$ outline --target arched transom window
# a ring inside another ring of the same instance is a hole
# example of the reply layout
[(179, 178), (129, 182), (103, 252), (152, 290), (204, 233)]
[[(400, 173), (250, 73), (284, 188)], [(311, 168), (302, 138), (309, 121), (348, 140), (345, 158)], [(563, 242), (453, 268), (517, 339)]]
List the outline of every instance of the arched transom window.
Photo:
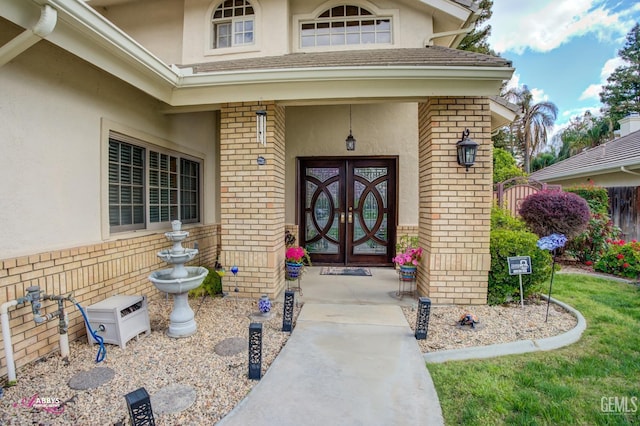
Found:
[(392, 21), (390, 17), (377, 16), (365, 8), (351, 5), (343, 5), (333, 7), (325, 11), (314, 20), (301, 22), (300, 33), (302, 47), (350, 45), (367, 44), (392, 44)]
[(213, 31), (212, 38), (214, 49), (254, 44), (254, 10), (251, 4), (245, 0), (226, 0), (215, 9), (212, 18), (212, 27)]

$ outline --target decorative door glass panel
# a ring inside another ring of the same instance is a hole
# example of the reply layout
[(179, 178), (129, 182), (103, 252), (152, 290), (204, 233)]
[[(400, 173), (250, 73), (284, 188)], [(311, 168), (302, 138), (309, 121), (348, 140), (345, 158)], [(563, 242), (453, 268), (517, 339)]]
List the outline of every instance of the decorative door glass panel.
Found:
[(388, 178), (388, 167), (365, 167), (363, 168), (354, 168), (353, 203), (353, 254), (385, 254), (388, 249), (387, 214), (388, 196), (387, 186)]
[(340, 183), (339, 179), (340, 169), (336, 167), (311, 167), (306, 169), (305, 220), (305, 240), (306, 248), (310, 253), (327, 254), (334, 254), (339, 253), (339, 233), (340, 215), (338, 211), (341, 205), (340, 194)]

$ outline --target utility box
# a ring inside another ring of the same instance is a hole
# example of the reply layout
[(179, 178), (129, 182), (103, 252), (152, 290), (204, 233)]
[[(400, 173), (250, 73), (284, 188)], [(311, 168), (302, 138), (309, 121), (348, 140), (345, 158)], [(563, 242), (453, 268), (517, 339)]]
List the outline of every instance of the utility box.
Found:
[[(150, 334), (150, 324), (146, 297), (142, 296), (128, 295), (115, 295), (86, 308), (86, 314), (91, 327), (99, 336), (103, 337), (105, 343), (117, 345), (124, 349), (127, 343), (131, 338), (136, 337), (141, 333)], [(92, 336), (88, 326), (86, 326), (89, 345), (98, 343)]]

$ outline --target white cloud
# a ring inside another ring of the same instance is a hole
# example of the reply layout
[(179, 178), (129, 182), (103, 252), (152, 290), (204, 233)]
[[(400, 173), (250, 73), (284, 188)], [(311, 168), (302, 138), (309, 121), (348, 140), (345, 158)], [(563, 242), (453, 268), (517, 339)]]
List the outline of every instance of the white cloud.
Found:
[[(543, 89), (534, 88), (528, 87), (528, 88), (532, 95), (532, 99), (533, 103), (537, 103), (542, 102), (550, 100), (548, 96)], [(522, 89), (524, 85), (520, 83), (520, 74), (514, 73), (511, 79), (507, 82), (506, 86), (506, 90), (514, 89), (515, 88)]]
[(532, 94), (532, 100), (534, 104), (542, 102), (546, 102), (549, 101), (548, 95), (544, 93), (543, 89), (534, 88), (530, 88), (530, 90)]
[(493, 28), (489, 44), (498, 52), (503, 53), (509, 51), (520, 55), (527, 49), (542, 52), (548, 52), (577, 37), (592, 33), (600, 40), (617, 39), (624, 36), (632, 25), (628, 16), (640, 7), (636, 5), (621, 12), (614, 12), (607, 8), (602, 0), (543, 0), (529, 1), (495, 0), (492, 8), (493, 16), (489, 22)]
[(580, 96), (578, 100), (588, 100), (592, 99), (595, 100), (599, 100), (599, 95), (602, 89), (602, 83), (598, 84), (592, 84), (587, 87)]
[(582, 93), (579, 98), (579, 100), (587, 100), (591, 99), (599, 101), (599, 95), (602, 90), (602, 86), (607, 83), (607, 79), (616, 68), (625, 64), (621, 57), (617, 57), (607, 61), (601, 70), (600, 75), (601, 79), (600, 83), (594, 84), (590, 84)]

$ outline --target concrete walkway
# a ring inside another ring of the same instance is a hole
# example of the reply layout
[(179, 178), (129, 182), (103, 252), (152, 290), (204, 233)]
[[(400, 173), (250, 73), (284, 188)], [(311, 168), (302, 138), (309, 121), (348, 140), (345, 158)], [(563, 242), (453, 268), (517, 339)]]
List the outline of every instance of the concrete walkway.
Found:
[(397, 274), (392, 268), (371, 268), (372, 276), (334, 276), (320, 275), (322, 267), (308, 267), (301, 281), (302, 291), (295, 294), (296, 301), (304, 303), (293, 332), (287, 343), (261, 380), (238, 406), (218, 424), (223, 426), (268, 425), (310, 425), (442, 425), (443, 421), (439, 401), (413, 333), (405, 319), (400, 306), (416, 305), (416, 300), (410, 297), (397, 298), (398, 283)]
[(533, 341), (521, 341), (498, 345), (422, 354), (400, 306), (417, 306), (416, 299), (406, 296), (401, 298), (396, 295), (398, 288), (397, 273), (391, 268), (371, 268), (372, 277), (322, 276), (320, 267), (308, 268), (301, 282), (302, 292), (296, 291), (296, 301), (304, 303), (291, 337), (262, 379), (236, 408), (217, 424), (222, 426), (269, 425), (287, 426), (342, 425), (444, 425), (438, 397), (425, 364), (456, 360), (477, 359), (559, 348), (578, 341), (587, 324), (580, 313), (558, 301), (553, 301), (573, 313), (579, 324), (572, 330), (561, 335)]

